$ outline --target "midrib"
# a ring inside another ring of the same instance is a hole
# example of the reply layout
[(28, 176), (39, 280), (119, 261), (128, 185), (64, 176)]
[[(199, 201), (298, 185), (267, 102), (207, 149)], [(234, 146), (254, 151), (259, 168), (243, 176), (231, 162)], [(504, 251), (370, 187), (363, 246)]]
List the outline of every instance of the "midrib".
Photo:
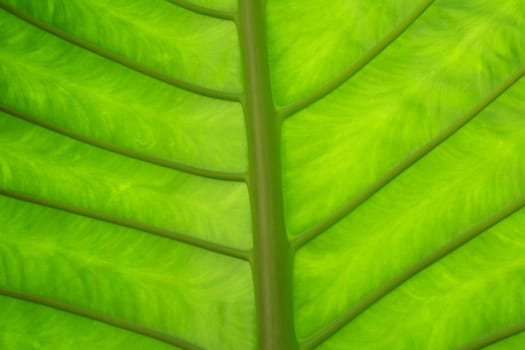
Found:
[(297, 349), (297, 343), (294, 331), (292, 293), (292, 254), (285, 230), (281, 173), (280, 144), (280, 134), (281, 124), (275, 110), (271, 92), (266, 44), (264, 16), (264, 0), (239, 0), (239, 16), (236, 20), (241, 45), (244, 73), (244, 93), (241, 100), (244, 111), (249, 149), (249, 173), (248, 182), (252, 209), (254, 240), (254, 254), (251, 260), (255, 290), (259, 346), (260, 350), (290, 350)]

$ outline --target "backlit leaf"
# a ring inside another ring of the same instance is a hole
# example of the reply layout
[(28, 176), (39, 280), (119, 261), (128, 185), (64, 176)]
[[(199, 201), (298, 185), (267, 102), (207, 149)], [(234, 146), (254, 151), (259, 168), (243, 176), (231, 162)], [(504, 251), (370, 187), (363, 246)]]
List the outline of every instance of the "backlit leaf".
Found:
[(521, 349), (525, 340), (525, 41), (525, 3), (521, 0), (381, 0), (375, 1), (321, 0), (0, 0), (0, 349), (261, 349), (265, 350), (354, 349)]

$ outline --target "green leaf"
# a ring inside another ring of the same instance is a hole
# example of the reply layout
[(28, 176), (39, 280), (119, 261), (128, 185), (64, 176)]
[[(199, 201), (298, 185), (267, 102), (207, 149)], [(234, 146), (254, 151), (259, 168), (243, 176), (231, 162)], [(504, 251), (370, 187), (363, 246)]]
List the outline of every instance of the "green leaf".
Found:
[(261, 349), (265, 350), (354, 349), (521, 349), (525, 340), (525, 44), (525, 3), (521, 0), (380, 0), (376, 1), (234, 0), (0, 0), (0, 318), (0, 349)]

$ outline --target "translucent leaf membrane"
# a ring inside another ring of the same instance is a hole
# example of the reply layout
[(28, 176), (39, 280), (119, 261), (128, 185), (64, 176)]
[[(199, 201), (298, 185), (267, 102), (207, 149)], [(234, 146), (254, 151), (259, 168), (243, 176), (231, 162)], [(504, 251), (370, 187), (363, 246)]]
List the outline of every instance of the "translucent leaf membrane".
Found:
[(79, 0), (75, 1), (63, 0), (41, 1), (12, 0), (1, 1), (10, 5), (37, 20), (41, 21), (100, 48), (130, 59), (138, 64), (148, 67), (172, 77), (211, 89), (237, 93), (241, 91), (240, 61), (240, 52), (235, 25), (231, 22), (197, 14), (164, 0), (140, 0), (131, 2), (126, 0)]
[(414, 0), (396, 1), (392, 0), (358, 1), (334, 0), (330, 1), (304, 0), (270, 0), (267, 5), (269, 59), (274, 97), (277, 106), (285, 106), (305, 97), (333, 79), (340, 74), (350, 65), (387, 35), (407, 17), (411, 11), (421, 4), (422, 0)]
[[(33, 118), (67, 130), (100, 143), (133, 151), (146, 156), (206, 169), (230, 172), (245, 172), (247, 162), (245, 130), (240, 104), (206, 97), (184, 91), (138, 73), (73, 45), (24, 22), (0, 9), (0, 92), (0, 104)], [(45, 6), (49, 2), (33, 2)]]
[(247, 249), (251, 246), (250, 209), (246, 183), (214, 180), (185, 173), (129, 158), (85, 144), (0, 112), (0, 146), (2, 150), (0, 188), (24, 194), (74, 208), (84, 209), (111, 217), (204, 239), (228, 246)]
[[(448, 243), (475, 234), (476, 227), (501, 215), (518, 201), (525, 201), (525, 120), (521, 111), (525, 110), (525, 78), (521, 80), (477, 117), (350, 214), (298, 251), (295, 263), (295, 302), (297, 330), (300, 337), (308, 336), (334, 321), (346, 311)], [(467, 259), (456, 264), (458, 271), (470, 268), (471, 260)], [(420, 336), (416, 330), (411, 336), (391, 332), (401, 340)], [(495, 264), (506, 257), (495, 254), (486, 264)], [(393, 318), (387, 311), (385, 319), (393, 324), (404, 318)], [(441, 292), (436, 290), (436, 295), (427, 299), (439, 298)], [(477, 277), (483, 278), (484, 270)], [(473, 321), (481, 317), (472, 317)]]
[[(467, 120), (476, 109), (482, 108), (492, 94), (517, 71), (525, 66), (525, 43), (521, 33), (525, 31), (525, 13), (522, 0), (498, 1), (464, 1), (444, 0), (435, 2), (417, 21), (375, 59), (343, 85), (315, 104), (286, 120), (283, 126), (283, 158), (285, 195), (288, 231), (292, 237), (325, 219), (353, 198), (367, 189), (414, 154), (421, 151), (437, 139)], [(356, 31), (355, 36), (363, 35)]]
[[(2, 225), (2, 234), (0, 238), (0, 286), (52, 299), (84, 309), (96, 311), (113, 318), (175, 336), (206, 349), (252, 349), (255, 345), (254, 295), (249, 264), (245, 261), (224, 256), (164, 238), (48, 208), (0, 196), (0, 221)], [(118, 331), (113, 338), (111, 331), (106, 331), (108, 345), (119, 338)], [(52, 334), (54, 328), (44, 328)], [(78, 321), (80, 326), (88, 321)], [(94, 332), (86, 328), (86, 334)]]
[[(525, 257), (523, 253), (525, 246), (525, 210), (522, 210), (415, 276), (406, 283), (392, 292), (319, 347), (326, 350), (351, 349), (458, 349), (487, 335), (522, 323), (525, 319), (525, 300), (523, 293), (525, 286)], [(518, 349), (514, 346), (504, 347), (504, 349)]]
[(36, 304), (12, 298), (0, 296), (0, 307), (2, 314), (0, 321), (0, 349), (39, 349), (43, 350), (72, 349), (86, 350), (91, 349), (103, 350), (128, 349), (174, 350), (178, 348), (153, 339), (99, 322)]

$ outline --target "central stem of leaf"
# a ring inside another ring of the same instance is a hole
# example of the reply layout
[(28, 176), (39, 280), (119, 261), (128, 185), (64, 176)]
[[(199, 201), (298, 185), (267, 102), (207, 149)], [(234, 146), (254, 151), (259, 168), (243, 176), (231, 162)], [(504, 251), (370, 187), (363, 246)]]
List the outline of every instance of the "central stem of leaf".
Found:
[(281, 174), (280, 141), (281, 122), (276, 113), (271, 92), (265, 34), (264, 0), (239, 0), (239, 12), (238, 27), (243, 57), (245, 90), (242, 101), (248, 133), (249, 153), (249, 184), (251, 199), (254, 236), (254, 253), (252, 264), (255, 284), (260, 350), (292, 350), (298, 348), (294, 330), (292, 296), (292, 259), (290, 247), (285, 228)]

